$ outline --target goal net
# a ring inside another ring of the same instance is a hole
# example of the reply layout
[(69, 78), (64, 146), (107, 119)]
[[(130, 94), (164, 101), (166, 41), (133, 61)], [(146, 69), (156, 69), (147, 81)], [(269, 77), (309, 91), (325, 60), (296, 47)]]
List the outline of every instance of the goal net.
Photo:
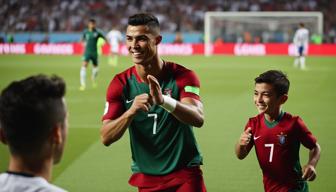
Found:
[(206, 12), (205, 17), (204, 35), (205, 51), (206, 56), (212, 55), (213, 46), (216, 42), (237, 43), (290, 43), (299, 24), (300, 23), (304, 23), (306, 28), (310, 31), (310, 35), (314, 34), (321, 35), (323, 34), (323, 16), (321, 12)]

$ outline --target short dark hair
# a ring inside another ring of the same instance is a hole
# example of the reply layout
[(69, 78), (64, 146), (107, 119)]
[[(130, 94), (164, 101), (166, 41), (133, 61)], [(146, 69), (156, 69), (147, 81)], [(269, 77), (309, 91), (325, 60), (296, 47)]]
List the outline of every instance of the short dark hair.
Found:
[(92, 18), (88, 20), (90, 21), (88, 22), (96, 23), (96, 20)]
[(10, 150), (12, 154), (29, 155), (38, 154), (42, 150), (44, 145), (47, 141), (52, 130), (57, 123), (63, 123), (66, 116), (66, 111), (63, 99), (66, 89), (66, 85), (62, 78), (55, 76), (48, 77), (44, 75), (35, 75), (19, 81), (14, 81), (1, 92), (0, 99), (0, 124), (4, 134), (5, 140), (9, 145)]
[(139, 13), (134, 15), (133, 15), (128, 18), (128, 25), (136, 26), (140, 25), (144, 25), (148, 26), (151, 30), (159, 31), (160, 27), (160, 25), (158, 19), (153, 15), (149, 13)]
[(287, 75), (282, 72), (278, 70), (270, 70), (261, 74), (257, 77), (255, 79), (255, 84), (262, 83), (266, 83), (270, 84), (274, 87), (275, 93), (276, 91), (277, 96), (282, 96), (280, 95), (288, 94), (290, 83), (287, 77)]

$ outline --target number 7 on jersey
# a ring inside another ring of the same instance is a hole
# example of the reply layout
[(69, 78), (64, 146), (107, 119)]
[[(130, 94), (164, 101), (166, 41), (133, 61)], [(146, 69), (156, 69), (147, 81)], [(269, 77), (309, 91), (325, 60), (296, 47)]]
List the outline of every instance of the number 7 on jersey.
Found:
[(148, 114), (148, 117), (153, 117), (154, 118), (153, 127), (153, 134), (155, 135), (157, 132), (157, 114), (153, 113), (154, 114)]
[(275, 144), (265, 144), (265, 147), (270, 147), (271, 148), (270, 151), (269, 162), (272, 162), (273, 157), (274, 145)]

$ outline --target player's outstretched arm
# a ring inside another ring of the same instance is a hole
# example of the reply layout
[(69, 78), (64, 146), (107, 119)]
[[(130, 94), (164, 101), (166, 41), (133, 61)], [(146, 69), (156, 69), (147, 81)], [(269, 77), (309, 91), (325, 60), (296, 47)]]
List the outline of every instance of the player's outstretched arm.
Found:
[(316, 171), (315, 169), (319, 160), (320, 156), (321, 149), (319, 144), (317, 142), (316, 145), (313, 149), (310, 150), (309, 155), (309, 159), (307, 164), (303, 166), (303, 174), (302, 178), (305, 180), (312, 181), (316, 178)]
[(161, 90), (161, 88), (157, 80), (154, 76), (148, 74), (147, 79), (149, 84), (150, 90), (151, 99), (152, 99), (154, 104), (161, 105), (161, 106), (166, 102), (165, 99), (170, 100), (171, 104), (174, 106), (170, 106), (168, 110), (173, 115), (179, 120), (184, 123), (197, 127), (201, 127), (204, 123), (203, 104), (199, 101), (195, 99), (186, 97), (180, 100), (182, 101), (178, 101), (172, 98), (168, 98), (167, 96), (163, 96)]
[(238, 142), (236, 143), (235, 147), (235, 151), (237, 158), (242, 160), (243, 159), (247, 156), (252, 148), (252, 146), (254, 145), (250, 144), (252, 136), (252, 130), (249, 126), (241, 135)]
[(119, 117), (113, 120), (105, 120), (103, 121), (103, 125), (100, 132), (101, 138), (102, 143), (106, 146), (108, 146), (115, 142), (121, 138), (132, 121), (137, 112), (140, 110), (147, 112), (148, 112), (151, 106), (149, 96), (148, 94), (142, 94), (135, 97), (132, 106), (125, 112)]

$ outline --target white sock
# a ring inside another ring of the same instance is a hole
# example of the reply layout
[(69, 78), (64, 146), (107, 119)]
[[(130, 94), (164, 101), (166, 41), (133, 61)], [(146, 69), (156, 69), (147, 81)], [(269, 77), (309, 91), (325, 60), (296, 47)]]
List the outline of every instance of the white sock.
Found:
[(80, 82), (81, 86), (85, 86), (86, 85), (85, 81), (86, 83), (86, 67), (84, 67), (82, 66), (80, 70)]
[(299, 63), (299, 58), (297, 56), (294, 61), (294, 67), (298, 67)]
[(92, 70), (92, 79), (94, 82), (98, 74), (99, 68), (97, 67), (93, 67)]
[(300, 69), (305, 69), (305, 58), (306, 57), (302, 56), (300, 58)]

